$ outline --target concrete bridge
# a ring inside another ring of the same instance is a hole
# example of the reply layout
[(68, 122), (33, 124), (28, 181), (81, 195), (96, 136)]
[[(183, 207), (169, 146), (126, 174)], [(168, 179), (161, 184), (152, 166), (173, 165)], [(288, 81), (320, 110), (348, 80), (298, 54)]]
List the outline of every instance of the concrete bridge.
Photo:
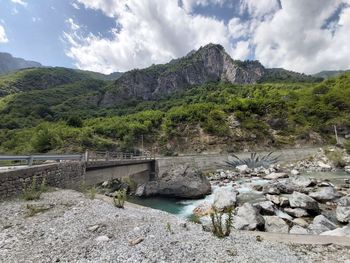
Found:
[[(106, 181), (119, 178), (119, 179), (126, 178), (137, 185), (142, 184), (148, 181), (155, 179), (157, 174), (157, 165), (156, 161), (153, 157), (138, 155), (120, 153), (88, 154), (81, 155), (44, 155), (22, 156), (0, 156), (0, 161), (27, 161), (27, 165), (15, 166), (10, 166), (0, 169), (0, 197), (8, 197), (20, 194), (25, 186), (30, 184), (35, 176), (38, 184), (45, 178), (48, 185), (56, 187), (78, 189), (83, 185), (94, 185)], [(50, 163), (42, 163), (44, 160), (50, 160)]]

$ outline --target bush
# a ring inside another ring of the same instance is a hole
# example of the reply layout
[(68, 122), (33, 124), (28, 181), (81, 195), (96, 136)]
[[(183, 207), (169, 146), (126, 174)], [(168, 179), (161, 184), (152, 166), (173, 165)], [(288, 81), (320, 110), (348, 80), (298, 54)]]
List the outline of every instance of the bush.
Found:
[(37, 180), (35, 176), (34, 176), (31, 183), (27, 185), (24, 185), (22, 197), (25, 200), (39, 200), (42, 193), (47, 191), (46, 181), (45, 177), (44, 180), (43, 178), (40, 185), (37, 185)]
[(71, 126), (72, 127), (81, 128), (83, 125), (83, 123), (80, 117), (76, 116), (72, 116), (68, 118), (67, 121), (67, 125)]
[[(212, 231), (214, 235), (220, 238), (222, 238), (230, 235), (232, 226), (233, 214), (233, 208), (229, 208), (226, 212), (221, 212), (214, 208), (212, 213), (210, 214), (212, 226)], [(225, 219), (222, 217), (226, 217)]]
[(325, 153), (328, 159), (332, 162), (334, 166), (338, 168), (342, 168), (345, 167), (346, 163), (343, 158), (343, 153), (339, 150), (330, 151), (326, 150)]
[(126, 195), (127, 191), (124, 189), (122, 190), (120, 190), (115, 192), (115, 196), (113, 198), (114, 205), (119, 208), (124, 208), (124, 204), (126, 199)]
[(344, 146), (348, 154), (350, 154), (350, 139), (349, 139), (345, 142)]

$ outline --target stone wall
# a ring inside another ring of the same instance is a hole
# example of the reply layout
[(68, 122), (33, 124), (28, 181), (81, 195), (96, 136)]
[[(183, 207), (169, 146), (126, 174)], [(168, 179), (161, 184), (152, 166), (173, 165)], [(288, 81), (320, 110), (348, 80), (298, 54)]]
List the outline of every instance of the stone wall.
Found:
[(46, 179), (47, 185), (55, 187), (66, 188), (78, 188), (83, 182), (85, 178), (86, 168), (85, 163), (81, 162), (63, 162), (61, 163), (57, 163), (34, 166), (30, 167), (26, 167), (22, 169), (17, 169), (0, 172), (0, 197), (4, 198), (18, 195), (22, 193), (25, 185), (29, 185), (32, 181), (35, 176), (38, 184), (40, 184), (44, 177)]

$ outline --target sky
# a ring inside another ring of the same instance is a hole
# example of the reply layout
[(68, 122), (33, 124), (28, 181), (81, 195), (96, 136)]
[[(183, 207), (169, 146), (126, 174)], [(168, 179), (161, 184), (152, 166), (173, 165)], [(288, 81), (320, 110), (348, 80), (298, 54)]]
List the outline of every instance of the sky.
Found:
[(325, 70), (350, 69), (350, 0), (165, 0), (0, 0), (0, 52), (8, 52), (15, 56), (39, 62), (47, 66), (64, 66), (106, 73), (118, 71), (122, 72), (135, 68), (143, 68), (154, 64), (165, 63), (209, 43), (221, 44), (233, 59), (258, 60), (266, 67), (281, 67), (286, 69), (310, 74)]

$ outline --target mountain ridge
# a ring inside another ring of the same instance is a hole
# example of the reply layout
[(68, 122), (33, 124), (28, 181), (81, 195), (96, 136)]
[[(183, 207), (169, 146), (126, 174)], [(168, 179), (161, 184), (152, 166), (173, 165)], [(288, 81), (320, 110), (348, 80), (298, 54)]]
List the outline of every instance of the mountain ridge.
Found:
[(9, 53), (4, 52), (0, 52), (0, 75), (6, 74), (14, 71), (26, 68), (29, 68), (42, 67), (42, 64), (38, 62), (26, 60), (22, 58), (14, 57)]

